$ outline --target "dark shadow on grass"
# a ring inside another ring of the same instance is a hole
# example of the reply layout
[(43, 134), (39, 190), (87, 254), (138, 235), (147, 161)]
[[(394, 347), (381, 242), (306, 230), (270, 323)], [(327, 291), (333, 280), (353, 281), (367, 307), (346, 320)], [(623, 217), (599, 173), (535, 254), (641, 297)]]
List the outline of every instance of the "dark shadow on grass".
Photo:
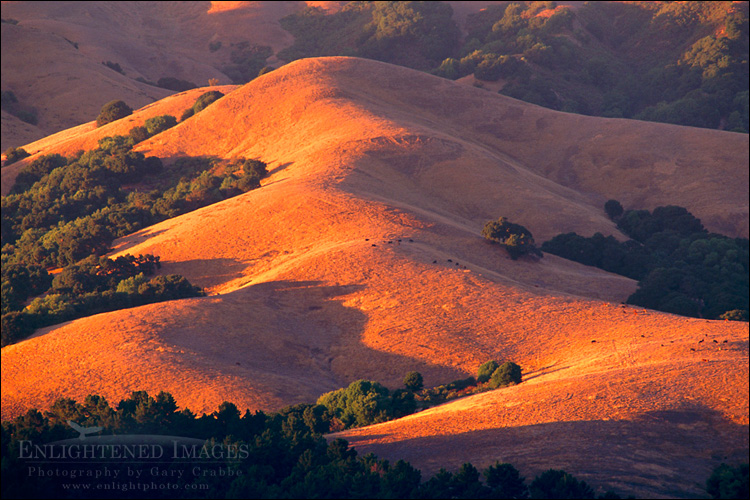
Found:
[(217, 258), (213, 259), (198, 259), (175, 262), (163, 261), (159, 274), (175, 274), (182, 275), (188, 278), (191, 284), (204, 288), (209, 288), (226, 283), (243, 276), (243, 271), (248, 267), (248, 263), (240, 260), (229, 258)]
[(357, 308), (344, 305), (348, 296), (362, 289), (362, 285), (349, 284), (333, 285), (317, 281), (274, 281), (251, 285), (231, 292), (198, 299), (167, 326), (161, 329), (160, 336), (177, 347), (196, 354), (192, 361), (203, 363), (220, 373), (240, 377), (256, 390), (270, 394), (291, 404), (315, 401), (323, 393), (343, 387), (358, 379), (367, 379), (380, 382), (394, 389), (400, 387), (405, 374), (416, 369), (425, 373), (437, 374), (446, 381), (463, 378), (463, 374), (451, 368), (425, 365), (423, 361), (370, 348), (361, 342), (368, 316)]
[(522, 377), (523, 381), (527, 381), (541, 376), (570, 368), (570, 366), (563, 366), (555, 368), (557, 363), (544, 367), (537, 370), (532, 371), (528, 373), (524, 372)]
[(272, 175), (280, 172), (284, 170), (293, 164), (293, 162), (288, 162), (280, 164), (272, 169), (268, 170), (268, 175)]
[(166, 232), (166, 229), (158, 230), (153, 230), (153, 226), (148, 226), (138, 231), (117, 239), (113, 242), (110, 253), (117, 252), (117, 253), (125, 251), (142, 243), (150, 238)]
[[(463, 463), (470, 462), (481, 471), (497, 461), (511, 463), (525, 476), (528, 485), (538, 475), (549, 469), (561, 469), (588, 483), (600, 495), (610, 489), (622, 496), (633, 495), (637, 498), (706, 498), (705, 481), (719, 463), (737, 464), (748, 460), (748, 426), (734, 423), (717, 411), (697, 405), (685, 405), (673, 410), (647, 412), (632, 420), (583, 420), (474, 431), (450, 435), (438, 435), (381, 443), (377, 441), (391, 439), (388, 433), (364, 436), (370, 444), (359, 445), (356, 436), (349, 440), (361, 456), (371, 452), (392, 462), (402, 458), (421, 470), (425, 481), (443, 467), (455, 473)], [(328, 435), (329, 440), (338, 435)]]

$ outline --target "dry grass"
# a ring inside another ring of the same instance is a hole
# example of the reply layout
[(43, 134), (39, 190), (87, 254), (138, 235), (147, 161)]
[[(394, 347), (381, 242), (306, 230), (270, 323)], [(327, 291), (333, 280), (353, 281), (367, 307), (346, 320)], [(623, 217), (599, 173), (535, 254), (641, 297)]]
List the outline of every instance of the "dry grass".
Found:
[[(86, 2), (69, 4), (30, 2), (2, 2), (2, 17), (19, 20), (19, 25), (2, 23), (2, 90), (13, 90), (20, 101), (37, 109), (39, 120), (38, 127), (28, 127), (20, 123), (3, 121), (0, 150), (21, 146), (50, 134), (93, 120), (103, 105), (111, 100), (122, 99), (133, 108), (139, 108), (175, 92), (134, 81), (139, 77), (154, 82), (163, 77), (173, 77), (204, 85), (212, 78), (217, 78), (221, 84), (231, 83), (219, 69), (228, 64), (232, 44), (244, 41), (254, 44), (271, 46), (275, 52), (292, 44), (294, 38), (280, 26), (277, 20), (305, 6), (302, 2), (190, 2), (182, 4), (159, 2), (136, 4), (117, 2)], [(103, 60), (120, 64), (125, 74), (120, 74), (102, 65)], [(209, 43), (221, 41), (223, 48), (214, 52), (209, 50)]]
[(107, 313), (43, 330), (30, 339), (2, 350), (2, 418), (17, 415), (32, 406), (48, 406), (57, 398), (99, 393), (115, 402), (133, 390), (172, 391), (179, 405), (202, 413), (229, 399), (242, 408), (270, 410), (307, 400), (359, 378), (376, 379), (395, 389), (407, 371), (420, 370), (428, 387), (470, 375), (486, 359), (516, 360), (527, 375), (525, 384), (507, 390), (481, 394), (387, 424), (346, 433), (359, 447), (392, 458), (405, 457), (427, 472), (469, 460), (482, 467), (497, 459), (514, 461), (526, 475), (554, 465), (596, 483), (610, 476), (627, 491), (669, 496), (693, 479), (701, 482), (719, 458), (747, 453), (747, 324), (691, 319), (619, 305), (635, 288), (634, 281), (547, 255), (541, 261), (513, 260), (478, 235), (485, 221), (503, 215), (528, 227), (540, 242), (560, 232), (619, 234), (601, 208), (608, 197), (645, 208), (670, 203), (688, 207), (712, 229), (747, 236), (747, 135), (562, 114), (388, 64), (347, 58), (300, 60), (238, 89), (189, 120), (137, 146), (138, 150), (172, 160), (182, 156), (256, 157), (269, 163), (271, 172), (261, 189), (153, 226), (117, 241), (115, 252), (160, 254), (164, 273), (179, 273), (209, 290), (211, 296)]

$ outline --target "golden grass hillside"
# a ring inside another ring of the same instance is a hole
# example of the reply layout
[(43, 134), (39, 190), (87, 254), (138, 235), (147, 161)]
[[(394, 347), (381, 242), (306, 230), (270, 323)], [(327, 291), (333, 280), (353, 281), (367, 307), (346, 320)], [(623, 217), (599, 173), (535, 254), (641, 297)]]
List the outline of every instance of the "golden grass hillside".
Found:
[(243, 408), (273, 410), (287, 404), (313, 401), (321, 394), (364, 377), (397, 388), (407, 371), (420, 370), (428, 387), (471, 375), (487, 359), (512, 360), (523, 366), (527, 381), (517, 387), (471, 397), (381, 426), (346, 433), (358, 447), (395, 459), (402, 455), (426, 471), (470, 461), (482, 467), (498, 459), (515, 462), (527, 476), (553, 465), (593, 482), (609, 476), (621, 481), (624, 491), (671, 496), (679, 484), (704, 480), (713, 463), (747, 453), (747, 324), (692, 319), (619, 305), (635, 288), (634, 281), (548, 255), (539, 261), (509, 259), (506, 253), (480, 238), (482, 224), (503, 215), (529, 228), (539, 243), (561, 232), (620, 234), (602, 212), (603, 201), (616, 197), (627, 207), (686, 206), (712, 230), (747, 236), (747, 135), (666, 125), (567, 115), (385, 63), (349, 58), (299, 60), (238, 88), (194, 117), (136, 146), (169, 162), (183, 156), (252, 157), (268, 162), (271, 173), (259, 189), (153, 226), (116, 241), (114, 253), (151, 253), (161, 256), (164, 273), (179, 273), (211, 292), (209, 296), (107, 313), (44, 329), (31, 338), (2, 349), (3, 419), (66, 397), (98, 393), (115, 402), (133, 390), (170, 391), (180, 406), (210, 412), (226, 399)]

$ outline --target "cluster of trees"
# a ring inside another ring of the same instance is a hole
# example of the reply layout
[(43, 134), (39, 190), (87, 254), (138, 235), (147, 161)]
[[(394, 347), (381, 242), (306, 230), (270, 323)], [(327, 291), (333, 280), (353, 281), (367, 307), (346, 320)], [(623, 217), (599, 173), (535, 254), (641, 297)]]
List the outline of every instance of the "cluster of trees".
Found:
[(485, 225), (482, 231), (482, 235), (489, 241), (493, 243), (499, 244), (507, 250), (511, 258), (515, 260), (524, 255), (529, 255), (540, 258), (544, 255), (536, 246), (532, 235), (530, 231), (522, 225), (513, 223), (504, 217), (500, 217), (497, 221), (488, 221)]
[[(329, 431), (326, 408), (321, 405), (299, 404), (268, 414), (258, 411), (241, 413), (234, 404), (225, 402), (213, 413), (198, 417), (188, 410), (179, 411), (174, 398), (164, 391), (153, 397), (144, 392), (135, 392), (113, 408), (103, 397), (90, 395), (81, 404), (69, 398), (60, 399), (45, 413), (33, 409), (11, 421), (2, 422), (3, 497), (85, 497), (83, 488), (72, 493), (61, 484), (71, 482), (70, 470), (75, 469), (79, 478), (86, 477), (85, 471), (102, 465), (68, 460), (55, 466), (60, 473), (40, 478), (26, 473), (27, 464), (20, 456), (20, 441), (43, 444), (79, 436), (66, 422), (72, 421), (82, 426), (100, 426), (104, 435), (151, 434), (192, 437), (203, 439), (210, 450), (215, 446), (244, 451), (207, 461), (205, 457), (185, 461), (166, 453), (160, 459), (159, 469), (182, 470), (187, 473), (170, 475), (169, 484), (204, 497), (286, 498), (526, 498), (530, 495), (535, 498), (594, 498), (594, 492), (587, 484), (560, 470), (549, 470), (539, 475), (529, 485), (512, 464), (496, 462), (481, 473), (471, 463), (465, 463), (454, 473), (442, 469), (433, 477), (423, 482), (421, 472), (402, 460), (392, 464), (371, 454), (361, 457), (340, 438), (327, 443), (322, 434)], [(110, 471), (138, 470), (157, 483), (161, 480), (148, 475), (153, 463), (119, 460), (105, 461)], [(127, 493), (137, 498), (174, 497), (174, 493), (165, 487), (146, 491), (132, 490)], [(233, 473), (222, 477), (198, 476), (188, 473), (196, 466), (205, 469), (223, 469)], [(606, 498), (620, 498), (610, 492)], [(100, 498), (101, 490), (92, 494)]]
[(10, 147), (3, 153), (6, 157), (4, 165), (5, 166), (9, 165), (31, 155), (23, 148)]
[[(142, 391), (133, 393), (113, 407), (101, 396), (89, 395), (80, 403), (68, 398), (59, 399), (44, 413), (33, 408), (15, 419), (2, 422), (2, 441), (3, 480), (0, 484), (3, 497), (66, 498), (100, 498), (108, 493), (114, 497), (120, 492), (69, 488), (72, 482), (88, 482), (87, 473), (101, 472), (102, 463), (81, 462), (71, 459), (55, 463), (56, 475), (28, 475), (28, 462), (19, 455), (22, 440), (38, 445), (79, 437), (67, 422), (72, 421), (82, 426), (101, 426), (103, 435), (152, 434), (198, 438), (205, 441), (204, 450), (243, 450), (232, 454), (194, 457), (190, 460), (174, 456), (170, 449), (159, 458), (158, 470), (171, 471), (166, 480), (149, 474), (155, 465), (147, 460), (102, 459), (113, 478), (116, 470), (125, 482), (136, 476), (148, 477), (148, 483), (170, 487), (156, 487), (148, 490), (132, 489), (127, 492), (131, 498), (169, 498), (179, 496), (175, 491), (189, 491), (192, 497), (219, 498), (230, 497), (257, 498), (595, 498), (594, 490), (585, 482), (562, 470), (550, 469), (539, 474), (529, 483), (512, 464), (496, 462), (481, 472), (470, 463), (464, 463), (455, 473), (443, 469), (424, 482), (421, 472), (403, 460), (391, 463), (372, 454), (361, 456), (342, 439), (325, 440), (322, 434), (329, 431), (324, 415), (328, 411), (321, 405), (299, 404), (268, 414), (258, 411), (241, 413), (233, 403), (223, 402), (215, 412), (198, 417), (188, 410), (180, 410), (171, 394), (162, 391), (155, 398)], [(715, 498), (747, 498), (748, 464), (733, 467), (723, 464), (716, 468), (707, 482), (706, 491)], [(225, 470), (224, 476), (195, 475), (190, 472), (197, 466), (201, 470)], [(598, 498), (621, 498), (611, 490)]]
[(605, 238), (600, 232), (589, 238), (572, 233), (560, 234), (542, 245), (542, 250), (575, 261), (639, 280), (638, 290), (626, 300), (632, 304), (681, 315), (714, 319), (747, 320), (750, 285), (748, 275), (749, 246), (746, 238), (732, 238), (708, 232), (699, 220), (683, 207), (673, 206), (658, 207), (651, 212), (647, 210), (624, 210), (616, 200), (609, 200), (605, 206), (608, 215), (617, 221), (618, 227), (632, 239), (621, 243), (611, 236)]
[(181, 116), (180, 121), (183, 121), (204, 109), (217, 100), (224, 96), (224, 94), (218, 91), (210, 91), (201, 95), (196, 101), (191, 108), (186, 109)]
[[(748, 129), (748, 27), (747, 5), (732, 7), (696, 3), (682, 4), (631, 4), (591, 2), (574, 12), (566, 7), (555, 7), (555, 2), (533, 2), (491, 6), (467, 19), (469, 35), (460, 53), (462, 57), (447, 61), (436, 73), (453, 79), (473, 72), (475, 77), (486, 80), (504, 79), (506, 83), (501, 93), (558, 110), (612, 117), (622, 117), (710, 128), (723, 128), (747, 133)], [(537, 16), (544, 9), (554, 9), (553, 15)], [(509, 57), (523, 63), (507, 65)]]
[(329, 431), (336, 431), (383, 422), (419, 411), (456, 398), (521, 383), (522, 379), (522, 368), (514, 362), (497, 363), (494, 359), (483, 364), (479, 367), (477, 377), (469, 377), (431, 388), (425, 388), (422, 375), (415, 371), (407, 373), (403, 381), (404, 387), (392, 391), (377, 382), (366, 380), (357, 380), (346, 387), (321, 395), (315, 404), (326, 410), (320, 414), (321, 420)]
[[(2, 318), (2, 346), (22, 340), (38, 328), (94, 314), (152, 303), (204, 295), (203, 291), (179, 275), (166, 275), (149, 278), (159, 266), (159, 258), (149, 255), (136, 257), (129, 255), (113, 259), (91, 256), (65, 268), (53, 278), (43, 269), (36, 266), (25, 267), (17, 264), (3, 267), (2, 286), (3, 313)], [(28, 305), (24, 308), (24, 302), (28, 297), (41, 294)]]
[[(2, 198), (2, 248), (3, 263), (21, 263), (64, 267), (92, 254), (100, 255), (107, 252), (113, 239), (166, 219), (259, 187), (261, 178), (266, 175), (266, 164), (257, 160), (240, 159), (225, 166), (223, 172), (211, 173), (217, 163), (207, 158), (189, 158), (178, 160), (170, 169), (164, 169), (160, 160), (131, 150), (134, 141), (165, 129), (177, 122), (174, 117), (166, 115), (149, 119), (143, 127), (135, 127), (129, 136), (117, 136), (100, 139), (100, 148), (68, 158), (53, 154), (41, 157), (22, 169), (18, 176), (11, 195)], [(128, 188), (136, 182), (143, 190)]]
[(101, 109), (99, 114), (96, 119), (97, 128), (106, 124), (120, 119), (130, 115), (133, 111), (123, 100), (114, 100), (105, 104)]
[(706, 490), (713, 498), (720, 499), (742, 499), (750, 497), (750, 468), (749, 464), (745, 463), (733, 466), (723, 463), (714, 469), (711, 475), (706, 482)]
[(108, 60), (106, 61), (102, 61), (102, 65), (103, 65), (119, 73), (124, 75), (125, 74), (121, 66), (117, 63)]
[(376, 382), (367, 380), (359, 380), (351, 383), (348, 387), (327, 393), (319, 397), (316, 404), (324, 407), (327, 411), (326, 419), (331, 430), (340, 430), (383, 422), (413, 413), (416, 409), (416, 405), (413, 392), (407, 389), (398, 389), (392, 393), (387, 388)]
[(336, 14), (325, 14), (320, 8), (310, 8), (281, 19), (281, 26), (295, 36), (295, 43), (290, 47), (279, 52), (278, 57), (288, 61), (306, 57), (345, 55), (371, 58), (422, 70), (428, 70), (436, 66), (458, 48), (460, 32), (452, 18), (452, 8), (444, 2), (351, 2)]
[(620, 2), (589, 2), (575, 10), (549, 1), (498, 3), (466, 17), (467, 36), (462, 42), (449, 5), (442, 2), (352, 2), (332, 15), (313, 7), (281, 19), (281, 25), (295, 36), (295, 43), (277, 55), (287, 61), (308, 57), (343, 55), (372, 58), (430, 72), (453, 80), (473, 73), (476, 79), (505, 82), (500, 93), (557, 110), (608, 117), (621, 117), (748, 132), (748, 3), (673, 2), (625, 4)]
[(162, 77), (156, 82), (155, 86), (178, 92), (181, 92), (193, 89), (198, 87), (196, 84), (190, 81), (178, 79), (174, 77)]
[(266, 61), (273, 53), (271, 46), (257, 45), (251, 45), (249, 42), (246, 41), (233, 44), (230, 53), (230, 64), (221, 69), (235, 84), (244, 84), (266, 72), (270, 69), (266, 65)]
[[(129, 275), (111, 274), (105, 287), (98, 279), (97, 269), (108, 268), (107, 260), (99, 262), (98, 257), (108, 252), (114, 239), (155, 223), (259, 187), (260, 181), (267, 173), (267, 164), (258, 160), (242, 158), (225, 164), (206, 158), (182, 158), (165, 170), (160, 159), (132, 151), (132, 145), (176, 125), (174, 116), (165, 115), (151, 118), (142, 126), (131, 129), (129, 135), (102, 138), (97, 149), (66, 158), (56, 154), (40, 157), (20, 170), (11, 194), (2, 198), (2, 294), (3, 302), (2, 345), (24, 338), (36, 328), (92, 314), (159, 301), (199, 295), (200, 291), (182, 277), (174, 275), (145, 278), (149, 273), (136, 257)], [(53, 267), (64, 268), (53, 281), (45, 269)], [(78, 279), (83, 280), (74, 286), (65, 288), (64, 282)], [(24, 308), (28, 298), (45, 293)]]
[(489, 387), (493, 389), (510, 385), (521, 383), (522, 377), (522, 370), (520, 366), (512, 362), (507, 362), (500, 364), (495, 360), (491, 360), (482, 364), (478, 369), (477, 382), (482, 383), (488, 382)]

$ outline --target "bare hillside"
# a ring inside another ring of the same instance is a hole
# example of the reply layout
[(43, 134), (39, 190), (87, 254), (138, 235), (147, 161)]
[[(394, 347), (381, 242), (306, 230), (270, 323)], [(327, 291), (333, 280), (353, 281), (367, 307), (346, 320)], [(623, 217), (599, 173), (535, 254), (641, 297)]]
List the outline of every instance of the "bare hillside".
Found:
[[(2, 91), (12, 90), (19, 101), (36, 109), (39, 120), (36, 130), (3, 120), (2, 149), (17, 147), (50, 134), (93, 120), (105, 103), (120, 98), (136, 109), (175, 92), (136, 81), (138, 77), (154, 83), (166, 76), (205, 85), (209, 78), (217, 78), (221, 84), (232, 83), (219, 69), (229, 62), (232, 44), (243, 42), (271, 46), (274, 52), (292, 43), (292, 37), (278, 25), (278, 19), (304, 7), (305, 2), (2, 2), (2, 18), (18, 21), (18, 25), (2, 22)], [(123, 75), (101, 64), (107, 60), (122, 67)], [(221, 46), (212, 52), (210, 44), (220, 42)]]
[[(168, 163), (182, 156), (253, 157), (268, 162), (271, 174), (259, 189), (153, 226), (116, 241), (114, 253), (151, 253), (161, 256), (163, 273), (179, 273), (211, 292), (209, 296), (107, 313), (44, 329), (31, 338), (2, 349), (2, 418), (67, 397), (98, 393), (115, 402), (133, 390), (171, 391), (179, 405), (202, 413), (229, 399), (242, 408), (270, 410), (314, 398), (359, 378), (375, 379), (395, 389), (409, 370), (421, 371), (428, 387), (471, 375), (487, 359), (512, 360), (523, 366), (527, 381), (511, 389), (478, 395), (387, 424), (346, 433), (357, 445), (395, 459), (403, 456), (427, 471), (468, 461), (484, 466), (497, 460), (515, 461), (526, 476), (553, 466), (595, 482), (614, 477), (626, 492), (668, 497), (688, 481), (700, 481), (725, 456), (747, 455), (748, 331), (745, 323), (698, 320), (619, 305), (635, 288), (634, 281), (552, 256), (514, 261), (479, 235), (484, 222), (502, 215), (529, 228), (539, 243), (561, 232), (620, 234), (601, 210), (605, 200), (616, 197), (627, 207), (685, 206), (713, 230), (747, 237), (748, 140), (747, 135), (559, 113), (389, 64), (350, 58), (299, 60), (238, 88), (196, 115), (135, 147)], [(104, 128), (39, 144), (39, 151), (56, 152), (107, 133)], [(106, 127), (125, 131), (150, 113), (145, 109)], [(153, 106), (182, 108), (194, 101), (194, 96), (173, 96)]]

